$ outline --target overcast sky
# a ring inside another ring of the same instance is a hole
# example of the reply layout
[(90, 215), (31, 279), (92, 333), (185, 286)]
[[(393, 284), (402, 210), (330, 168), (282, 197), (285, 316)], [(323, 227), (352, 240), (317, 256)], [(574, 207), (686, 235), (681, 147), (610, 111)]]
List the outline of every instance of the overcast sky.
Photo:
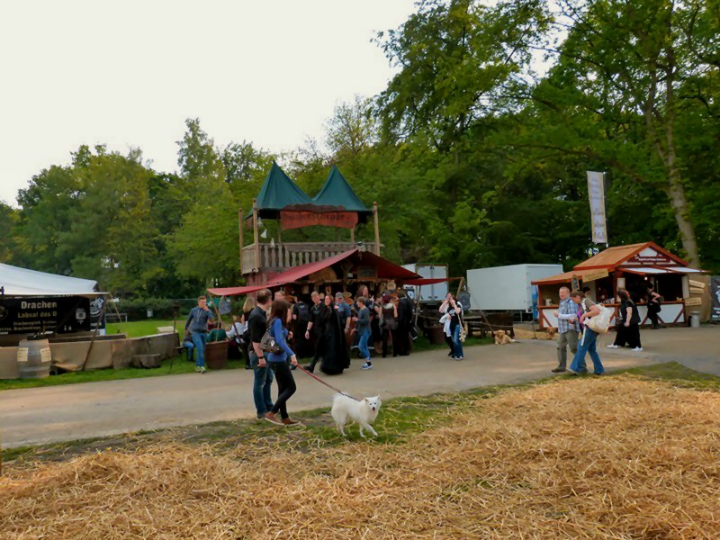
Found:
[(183, 135), (185, 118), (200, 117), (202, 128), (220, 145), (244, 140), (275, 152), (297, 148), (309, 137), (322, 137), (324, 123), (338, 103), (352, 100), (354, 95), (372, 96), (382, 90), (393, 73), (380, 48), (370, 42), (376, 32), (400, 26), (415, 9), (412, 0), (0, 0), (0, 199), (14, 206), (17, 190), (26, 187), (31, 177), (50, 165), (69, 163), (70, 153), (83, 144), (107, 144), (110, 149), (124, 152), (131, 147), (139, 147), (157, 170), (176, 171), (177, 142)]

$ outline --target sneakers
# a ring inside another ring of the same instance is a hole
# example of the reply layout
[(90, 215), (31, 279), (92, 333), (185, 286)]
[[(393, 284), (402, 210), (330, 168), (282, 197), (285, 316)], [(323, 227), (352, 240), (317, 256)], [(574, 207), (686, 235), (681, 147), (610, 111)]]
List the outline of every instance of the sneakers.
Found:
[(571, 369), (567, 369), (567, 373), (574, 376), (578, 376), (581, 375), (577, 372)]
[(611, 344), (606, 347), (608, 348), (615, 349), (619, 348), (618, 346), (614, 344)]
[(284, 426), (302, 425), (300, 421), (294, 420), (290, 418), (287, 418), (282, 420), (282, 424), (286, 425)]
[(264, 416), (264, 419), (269, 422), (276, 425), (285, 425), (284, 423), (277, 418), (275, 414), (271, 412), (267, 412)]
[(455, 360), (458, 361), (462, 360), (465, 358), (462, 356), (458, 357), (454, 357)]
[(638, 352), (642, 352), (644, 349), (641, 347), (637, 347), (631, 350), (634, 350), (632, 351)]
[(562, 368), (556, 368), (551, 370), (552, 373), (561, 373), (566, 372), (566, 369)]
[(204, 366), (196, 366), (195, 371), (199, 373), (205, 373), (207, 372), (207, 368)]
[(367, 370), (372, 369), (372, 363), (370, 362), (366, 362), (361, 368), (361, 370)]

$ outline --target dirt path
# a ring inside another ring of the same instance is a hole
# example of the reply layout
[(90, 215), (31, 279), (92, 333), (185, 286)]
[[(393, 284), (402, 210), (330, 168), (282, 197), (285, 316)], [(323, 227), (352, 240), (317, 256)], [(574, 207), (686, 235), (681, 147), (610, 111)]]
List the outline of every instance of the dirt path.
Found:
[[(255, 413), (252, 397), (252, 372), (243, 370), (216, 371), (205, 375), (193, 374), (5, 391), (0, 392), (0, 439), (6, 448), (113, 435), (144, 430), (254, 417)], [(371, 371), (360, 371), (360, 361), (355, 360), (350, 370), (341, 376), (328, 378), (330, 383), (354, 395), (380, 395), (384, 398), (466, 390), (477, 387), (526, 382), (550, 376), (550, 370), (555, 364), (554, 343), (533, 341), (500, 347), (492, 346), (471, 347), (466, 350), (466, 360), (458, 362), (450, 360), (443, 351), (429, 351), (402, 358), (377, 359)], [(607, 369), (620, 369), (667, 360), (668, 355), (689, 360), (688, 367), (716, 366), (720, 375), (720, 365), (715, 351), (720, 350), (720, 328), (694, 330), (676, 329), (643, 333), (648, 352), (640, 353), (604, 349), (600, 354)], [(299, 391), (291, 400), (290, 411), (330, 406), (332, 392), (301, 372), (295, 372)]]

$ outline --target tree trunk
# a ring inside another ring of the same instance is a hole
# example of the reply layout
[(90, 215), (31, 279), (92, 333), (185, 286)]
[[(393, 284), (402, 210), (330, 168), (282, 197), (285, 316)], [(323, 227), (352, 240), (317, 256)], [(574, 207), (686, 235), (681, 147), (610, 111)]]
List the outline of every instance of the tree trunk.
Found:
[(700, 261), (696, 238), (693, 224), (690, 218), (690, 212), (684, 188), (681, 181), (679, 169), (673, 164), (670, 169), (668, 178), (669, 184), (666, 191), (670, 201), (680, 233), (683, 247), (686, 253), (686, 258), (690, 265), (695, 268), (700, 268)]

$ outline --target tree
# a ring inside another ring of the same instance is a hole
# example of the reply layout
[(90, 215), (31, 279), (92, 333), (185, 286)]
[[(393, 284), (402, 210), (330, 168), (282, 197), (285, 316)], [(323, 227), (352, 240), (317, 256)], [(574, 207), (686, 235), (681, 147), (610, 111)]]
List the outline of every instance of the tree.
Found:
[(71, 226), (63, 233), (60, 253), (71, 258), (73, 274), (77, 276), (97, 279), (103, 287), (120, 294), (146, 294), (148, 282), (162, 274), (162, 269), (157, 261), (157, 249), (155, 243), (157, 229), (152, 219), (148, 185), (152, 174), (142, 163), (142, 153), (138, 150), (131, 150), (126, 157), (118, 153), (108, 153), (103, 146), (97, 146), (94, 155), (82, 147), (74, 161), (73, 174), (82, 190), (79, 204), (71, 212)]
[(19, 215), (19, 211), (0, 201), (0, 229), (4, 233), (0, 238), (0, 263), (12, 264), (16, 264), (20, 262), (20, 255), (17, 235), (18, 231)]
[[(575, 144), (568, 151), (580, 151), (619, 170), (634, 182), (654, 184), (665, 193), (672, 209), (684, 250), (691, 265), (700, 266), (700, 257), (690, 203), (687, 194), (688, 179), (679, 151), (678, 131), (680, 123), (695, 101), (708, 104), (707, 111), (711, 115), (710, 79), (717, 78), (719, 59), (714, 37), (719, 29), (708, 3), (702, 0), (679, 2), (663, 0), (640, 0), (629, 2), (618, 0), (560, 0), (562, 18), (571, 26), (567, 38), (558, 49), (551, 51), (558, 54), (558, 62), (547, 81), (538, 87), (534, 97), (558, 117), (556, 125), (570, 126)], [(587, 125), (596, 127), (596, 132), (588, 131)], [(632, 147), (627, 144), (628, 138), (635, 139)]]
[[(33, 177), (27, 189), (19, 189), (18, 200), (20, 208), (19, 236), (22, 240), (23, 251), (31, 265), (32, 269), (69, 276), (72, 272), (72, 262), (73, 254), (63, 248), (63, 234), (72, 227), (73, 213), (79, 206), (83, 191), (81, 184), (72, 167), (62, 167), (53, 165)], [(75, 156), (79, 157), (87, 148), (81, 148)]]

